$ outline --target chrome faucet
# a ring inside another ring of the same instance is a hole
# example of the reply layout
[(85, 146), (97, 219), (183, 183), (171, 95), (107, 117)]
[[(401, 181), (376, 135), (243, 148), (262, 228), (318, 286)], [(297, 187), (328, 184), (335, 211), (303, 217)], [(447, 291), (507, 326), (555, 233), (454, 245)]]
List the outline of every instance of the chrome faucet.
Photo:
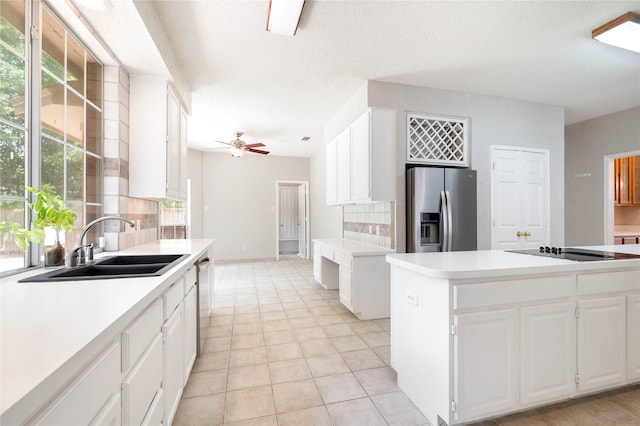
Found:
[(65, 267), (74, 267), (85, 264), (85, 262), (91, 262), (93, 259), (93, 243), (88, 245), (82, 243), (89, 229), (98, 223), (109, 220), (116, 220), (125, 222), (132, 227), (135, 227), (134, 222), (115, 216), (104, 216), (92, 221), (84, 227), (79, 237), (78, 246), (70, 252), (66, 260)]

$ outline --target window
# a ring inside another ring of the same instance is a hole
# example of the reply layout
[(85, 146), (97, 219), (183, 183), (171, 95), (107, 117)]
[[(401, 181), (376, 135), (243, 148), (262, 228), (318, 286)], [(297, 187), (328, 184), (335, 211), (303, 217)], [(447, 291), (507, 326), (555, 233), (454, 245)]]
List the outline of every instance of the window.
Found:
[[(66, 206), (74, 211), (78, 217), (74, 230), (65, 237), (73, 247), (84, 224), (102, 215), (102, 66), (40, 1), (3, 0), (0, 15), (0, 157), (0, 221), (9, 220), (23, 225), (29, 221), (24, 186), (38, 186), (49, 182), (65, 200)], [(10, 240), (0, 244), (0, 272), (29, 266), (39, 263), (40, 255), (21, 252)], [(31, 42), (28, 30), (33, 22), (41, 22), (38, 39)], [(87, 235), (87, 242), (97, 242), (97, 229)]]

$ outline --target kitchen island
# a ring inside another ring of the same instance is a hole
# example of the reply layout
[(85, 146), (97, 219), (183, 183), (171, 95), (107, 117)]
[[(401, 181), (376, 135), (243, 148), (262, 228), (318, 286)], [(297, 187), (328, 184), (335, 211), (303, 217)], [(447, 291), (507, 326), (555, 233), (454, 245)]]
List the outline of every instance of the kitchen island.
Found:
[(117, 253), (103, 253), (104, 256), (119, 254), (190, 254), (161, 276), (81, 281), (67, 281), (43, 283), (17, 283), (19, 279), (45, 272), (40, 268), (3, 279), (0, 285), (1, 308), (0, 315), (0, 424), (7, 425), (31, 423), (56, 424), (139, 424), (143, 421), (155, 424), (170, 419), (195, 356), (195, 317), (197, 310), (195, 292), (195, 262), (212, 248), (213, 240), (161, 240)]
[[(581, 262), (499, 251), (476, 251), (420, 254), (393, 254), (386, 257), (391, 266), (391, 364), (398, 374), (398, 385), (433, 424), (453, 424), (480, 420), (626, 385), (640, 381), (640, 259), (614, 260)], [(640, 245), (589, 247), (585, 248), (640, 255)]]

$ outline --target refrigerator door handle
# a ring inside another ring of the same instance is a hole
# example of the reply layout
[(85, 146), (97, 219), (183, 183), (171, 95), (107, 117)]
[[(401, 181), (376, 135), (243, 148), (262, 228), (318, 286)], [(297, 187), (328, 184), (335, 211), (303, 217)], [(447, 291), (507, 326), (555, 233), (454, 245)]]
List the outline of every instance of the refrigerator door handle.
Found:
[(448, 225), (447, 238), (448, 239), (447, 244), (447, 251), (452, 251), (452, 242), (453, 232), (452, 213), (452, 209), (450, 199), (450, 195), (449, 191), (445, 191), (445, 195), (447, 208), (447, 214), (448, 218), (447, 221)]
[(444, 252), (448, 251), (448, 247), (449, 237), (448, 238), (449, 230), (449, 225), (448, 221), (449, 217), (448, 212), (447, 198), (445, 192), (446, 191), (440, 191), (441, 205), (440, 212), (442, 223), (441, 247), (441, 251)]

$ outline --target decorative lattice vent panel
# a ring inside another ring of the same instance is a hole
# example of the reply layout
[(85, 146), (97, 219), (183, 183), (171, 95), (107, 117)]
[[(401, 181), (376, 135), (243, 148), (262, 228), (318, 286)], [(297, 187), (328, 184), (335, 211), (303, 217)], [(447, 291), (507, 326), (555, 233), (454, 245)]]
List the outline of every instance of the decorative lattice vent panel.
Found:
[(442, 164), (460, 166), (469, 166), (468, 157), (469, 153), (468, 146), (468, 136), (469, 118), (456, 118), (415, 114), (407, 114), (407, 161), (413, 163)]

